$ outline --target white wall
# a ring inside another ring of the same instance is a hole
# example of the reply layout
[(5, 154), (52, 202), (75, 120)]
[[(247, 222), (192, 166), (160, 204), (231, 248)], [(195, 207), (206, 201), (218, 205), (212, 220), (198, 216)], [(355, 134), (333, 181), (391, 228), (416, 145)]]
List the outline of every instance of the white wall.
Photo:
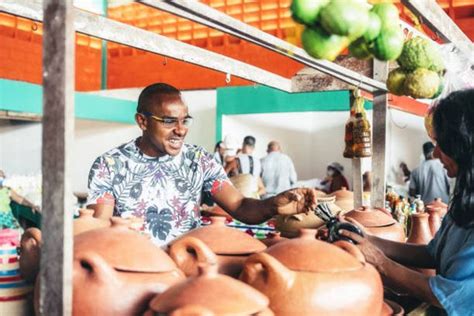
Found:
[[(140, 129), (135, 125), (109, 122), (86, 120), (75, 120), (75, 138), (72, 148), (72, 161), (73, 165), (72, 176), (72, 185), (73, 191), (87, 191), (87, 178), (90, 167), (95, 158), (110, 149), (128, 141), (140, 135)], [(42, 131), (41, 123), (0, 120), (0, 169), (11, 175), (34, 175), (41, 173), (41, 153)], [(196, 119), (187, 137), (187, 142), (200, 145), (209, 150), (213, 150), (215, 138), (215, 120), (216, 92), (212, 90), (204, 90), (200, 91), (189, 91), (183, 92), (183, 97), (188, 105), (190, 113)], [(96, 94), (136, 101), (141, 89), (125, 89), (123, 90), (108, 90)]]

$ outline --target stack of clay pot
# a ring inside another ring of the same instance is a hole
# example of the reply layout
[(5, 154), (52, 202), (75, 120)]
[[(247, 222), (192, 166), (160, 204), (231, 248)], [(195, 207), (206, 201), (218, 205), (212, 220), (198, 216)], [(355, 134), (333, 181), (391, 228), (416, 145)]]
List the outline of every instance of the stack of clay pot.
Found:
[(31, 297), (33, 287), (24, 280), (20, 274), (17, 247), (19, 243), (19, 231), (11, 229), (0, 229), (0, 315), (13, 315), (24, 316), (31, 315), (32, 309), (32, 304)]
[(389, 240), (400, 242), (405, 242), (406, 239), (403, 227), (393, 218), (389, 212), (383, 209), (371, 208), (363, 206), (365, 207), (358, 208), (346, 213), (344, 217), (352, 218), (362, 225), (367, 232), (372, 235)]
[(262, 242), (241, 231), (225, 226), (225, 217), (211, 217), (211, 224), (191, 231), (174, 241), (169, 248), (169, 253), (180, 269), (188, 276), (194, 276), (198, 275), (198, 265), (201, 263), (210, 263), (217, 262), (219, 274), (220, 273), (234, 277), (238, 277), (242, 269), (243, 263), (249, 255), (263, 251), (267, 248)]
[[(275, 221), (276, 219), (275, 226), (276, 230), (280, 232), (282, 236), (290, 238), (298, 237), (300, 229), (317, 229), (325, 224), (323, 220), (311, 211), (307, 213), (302, 213), (290, 215), (280, 215), (276, 216)], [(322, 192), (317, 195), (317, 203), (326, 203), (334, 216), (344, 211), (335, 203), (337, 199), (333, 196), (327, 196)]]
[(217, 265), (209, 264), (200, 264), (198, 274), (188, 279), (173, 286), (163, 293), (155, 297), (149, 304), (149, 309), (144, 316), (159, 315), (187, 316), (242, 315), (270, 316), (274, 314), (268, 309), (269, 301), (267, 297), (258, 291), (244, 283), (227, 276), (217, 273)]
[(358, 248), (349, 242), (341, 241), (331, 244), (315, 239), (316, 230), (303, 230), (302, 235), (298, 238), (281, 242), (269, 248), (264, 252), (250, 256), (245, 263), (240, 279), (266, 295), (270, 301), (270, 309), (277, 315), (382, 315), (389, 310), (384, 309), (382, 280), (374, 267), (366, 263), (364, 257)]
[(340, 207), (343, 211), (347, 212), (353, 209), (354, 209), (354, 195), (352, 191), (346, 190), (348, 189), (344, 187), (340, 190), (336, 191), (331, 194), (332, 197), (333, 195), (336, 199), (335, 204)]

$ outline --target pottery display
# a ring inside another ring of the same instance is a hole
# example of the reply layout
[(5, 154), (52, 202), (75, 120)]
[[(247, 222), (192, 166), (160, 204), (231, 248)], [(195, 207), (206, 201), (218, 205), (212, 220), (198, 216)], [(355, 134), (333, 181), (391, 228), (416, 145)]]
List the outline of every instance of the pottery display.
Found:
[(91, 230), (75, 236), (74, 243), (73, 282), (73, 315), (137, 315), (144, 312), (150, 299), (157, 294), (164, 292), (168, 287), (184, 279), (183, 274), (169, 256), (146, 237), (128, 228), (129, 222), (120, 218), (111, 218), (112, 227)]
[[(241, 231), (225, 226), (225, 217), (211, 217), (211, 224), (203, 227), (192, 230), (186, 234), (172, 242), (169, 249), (169, 253), (180, 269), (188, 276), (196, 276), (198, 273), (198, 263), (207, 262), (207, 260), (216, 260), (218, 265), (218, 272), (229, 276), (238, 277), (242, 269), (243, 262), (249, 255), (263, 251), (267, 248), (262, 242)], [(215, 258), (210, 254), (216, 254)], [(195, 237), (190, 239), (188, 237)]]
[(354, 209), (354, 195), (352, 191), (346, 190), (348, 189), (344, 187), (330, 194), (330, 195), (335, 197), (336, 199), (335, 204), (345, 211), (349, 211), (353, 209)]
[(346, 213), (344, 216), (355, 219), (359, 223), (364, 226), (364, 230), (368, 233), (375, 236), (389, 240), (400, 242), (405, 242), (405, 233), (402, 225), (395, 220), (388, 211), (366, 207), (365, 206)]
[(190, 278), (171, 287), (168, 290), (152, 299), (149, 305), (150, 310), (147, 315), (229, 315), (274, 315), (268, 309), (269, 301), (267, 297), (248, 285), (244, 283), (227, 276), (217, 273), (217, 265), (200, 264), (198, 275)]
[(416, 213), (410, 214), (411, 222), (411, 227), (409, 236), (406, 243), (412, 243), (425, 245), (429, 243), (433, 236), (430, 229), (429, 220), (429, 214), (424, 212), (422, 213)]
[(32, 227), (27, 229), (23, 234), (21, 238), (20, 245), (20, 255), (19, 262), (20, 272), (23, 278), (28, 281), (33, 283), (36, 279), (39, 272), (40, 258), (40, 250), (42, 242), (42, 235), (41, 231), (37, 228)]
[(79, 217), (73, 221), (73, 226), (74, 236), (87, 231), (94, 229), (102, 228), (110, 226), (110, 221), (93, 217), (95, 211), (91, 209), (79, 209)]
[(373, 266), (365, 262), (365, 258), (357, 247), (347, 241), (339, 241), (331, 244), (315, 239), (316, 230), (303, 232), (301, 237), (279, 243), (269, 248), (264, 252), (252, 255), (246, 261), (240, 279), (252, 286), (267, 296), (270, 300), (270, 309), (277, 315), (381, 315), (383, 304), (383, 288), (380, 276)]
[(425, 205), (426, 210), (427, 210), (435, 208), (439, 208), (441, 211), (441, 217), (444, 217), (446, 214), (448, 210), (448, 205), (443, 202), (441, 198), (435, 198), (435, 200)]
[[(275, 218), (275, 227), (277, 231), (281, 232), (281, 235), (285, 237), (291, 238), (298, 237), (300, 229), (315, 229), (319, 228), (325, 224), (325, 222), (313, 212), (311, 211), (307, 213), (303, 213), (288, 215), (277, 215)], [(318, 204), (323, 203), (327, 204), (333, 215), (337, 215), (339, 213), (343, 211), (335, 202), (336, 201), (334, 196), (318, 196), (317, 199)]]
[(427, 208), (427, 213), (429, 214), (429, 218), (428, 219), (431, 235), (434, 237), (441, 225), (442, 210), (439, 208)]
[(268, 233), (265, 239), (261, 240), (267, 247), (269, 247), (280, 242), (287, 240), (287, 238), (283, 237), (282, 237), (280, 232), (274, 231), (276, 232), (272, 232)]

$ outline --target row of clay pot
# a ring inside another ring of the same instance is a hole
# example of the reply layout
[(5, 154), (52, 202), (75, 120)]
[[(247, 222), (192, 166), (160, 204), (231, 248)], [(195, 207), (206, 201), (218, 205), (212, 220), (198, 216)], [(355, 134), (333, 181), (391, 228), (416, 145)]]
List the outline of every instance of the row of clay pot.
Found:
[[(147, 315), (155, 313), (174, 315), (271, 315), (272, 311), (278, 315), (290, 314), (307, 315), (337, 315), (349, 313), (355, 315), (388, 315), (394, 313), (383, 301), (382, 283), (378, 274), (372, 266), (366, 263), (358, 248), (347, 242), (339, 242), (333, 245), (315, 239), (315, 231), (308, 231), (301, 238), (281, 241), (269, 248), (257, 240), (242, 232), (225, 226), (223, 219), (214, 219), (211, 225), (193, 230), (173, 243), (169, 250), (169, 255), (157, 247), (146, 237), (129, 229), (127, 221), (113, 217), (112, 226), (83, 232), (75, 236), (73, 275), (73, 315), (138, 315), (148, 309)], [(216, 273), (217, 271), (234, 276), (240, 275), (240, 279), (249, 285)], [(185, 275), (192, 277), (185, 280)]]

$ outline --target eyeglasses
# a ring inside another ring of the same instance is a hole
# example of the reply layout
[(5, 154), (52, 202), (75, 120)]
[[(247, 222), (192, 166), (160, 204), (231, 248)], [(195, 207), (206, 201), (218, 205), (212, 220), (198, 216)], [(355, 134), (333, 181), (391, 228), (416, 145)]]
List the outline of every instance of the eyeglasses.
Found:
[(189, 116), (189, 115), (182, 119), (181, 119), (174, 117), (161, 117), (151, 114), (153, 113), (147, 112), (140, 113), (147, 117), (149, 117), (161, 123), (164, 127), (169, 128), (173, 128), (177, 126), (180, 121), (184, 126), (188, 128), (192, 125), (193, 119), (193, 117)]

